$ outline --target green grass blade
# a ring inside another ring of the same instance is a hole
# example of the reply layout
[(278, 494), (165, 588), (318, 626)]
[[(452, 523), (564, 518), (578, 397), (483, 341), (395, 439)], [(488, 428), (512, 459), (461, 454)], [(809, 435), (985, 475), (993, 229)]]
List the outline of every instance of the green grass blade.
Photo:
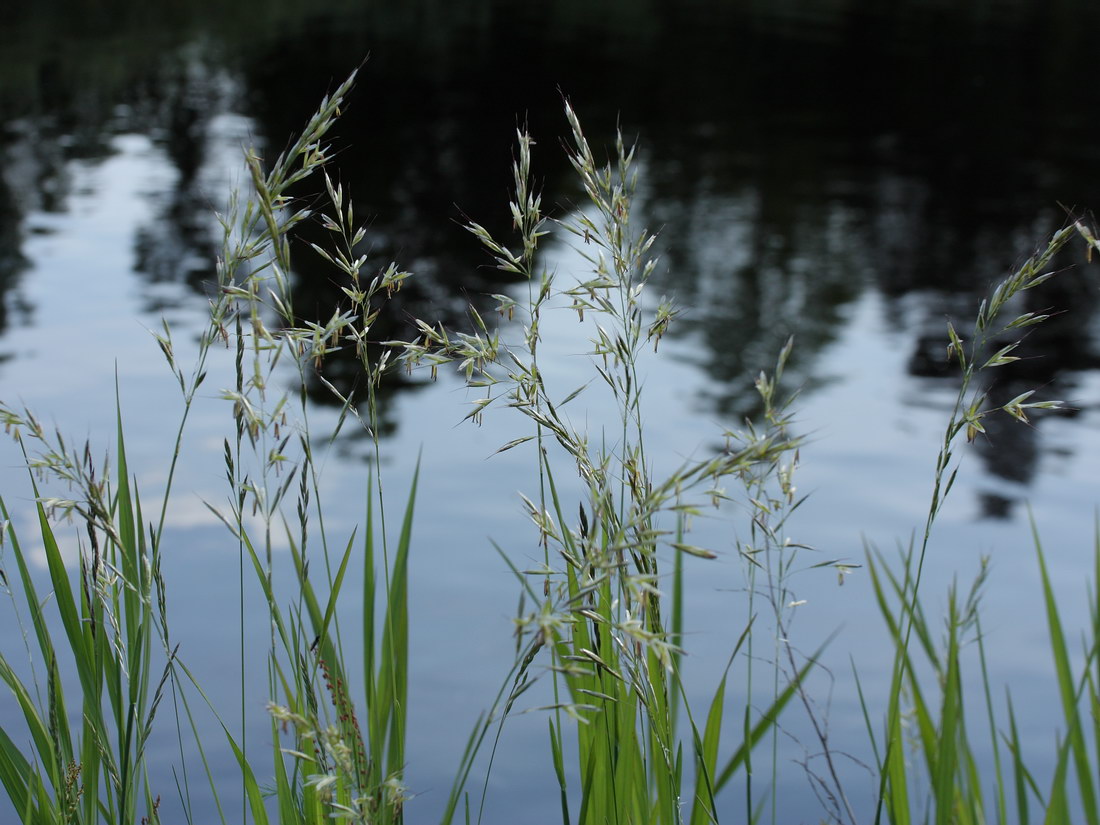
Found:
[(996, 794), (997, 822), (1001, 825), (1007, 825), (1008, 816), (1006, 786), (1001, 755), (1000, 742), (998, 737), (991, 686), (984, 644), (984, 635), (979, 615), (976, 619), (975, 627), (982, 678), (983, 695), (985, 703), (987, 725), (989, 729), (990, 743), (994, 760), (994, 790)]
[(323, 639), (329, 638), (329, 629), (332, 623), (344, 579), (355, 544), (354, 530), (347, 542), (330, 589), (324, 614), (316, 635)]
[(73, 654), (82, 689), (86, 697), (98, 696), (98, 684), (94, 649), (75, 603), (68, 574), (57, 543), (43, 506), (39, 502), (36, 507), (54, 597), (70, 649)]
[[(38, 707), (26, 685), (19, 678), (5, 657), (0, 656), (0, 679), (7, 684), (22, 713), (39, 759), (49, 775), (51, 783), (56, 787), (61, 780), (61, 774), (64, 764), (64, 760), (58, 750), (58, 744), (51, 732), (49, 721), (43, 719)], [(57, 662), (52, 657), (50, 662)]]
[(222, 728), (241, 770), (248, 803), (255, 825), (269, 825), (266, 809), (264, 805), (263, 793), (245, 756), (228, 729)]
[[(942, 700), (940, 712), (940, 728), (934, 735), (934, 741), (926, 742), (925, 747), (930, 753), (935, 748), (936, 758), (930, 774), (933, 780), (937, 825), (949, 825), (956, 817), (956, 774), (959, 756), (962, 704), (959, 665), (958, 633), (959, 627), (954, 596), (950, 598), (949, 616), (948, 646), (946, 657), (947, 670), (942, 686)], [(911, 683), (916, 681), (911, 675)]]
[(137, 534), (122, 425), (121, 410), (116, 381), (116, 407), (117, 451), (116, 467), (117, 477), (117, 494), (114, 500), (114, 518), (118, 532), (119, 544), (118, 549), (120, 557), (118, 565), (128, 586), (123, 588), (124, 612), (124, 631), (127, 635), (127, 649), (133, 656), (140, 648), (136, 635), (141, 624), (139, 616), (141, 611), (140, 594), (145, 573), (138, 552)]
[(280, 735), (278, 725), (272, 720), (272, 740), (275, 746), (274, 751), (275, 798), (277, 802), (278, 818), (279, 825), (305, 825), (301, 812), (297, 804), (297, 794), (287, 773), (285, 760), (279, 747)]
[(696, 760), (697, 764), (691, 817), (690, 821), (691, 825), (705, 825), (716, 820), (716, 807), (714, 797), (713, 778), (716, 774), (719, 744), (725, 700), (727, 677), (724, 673), (711, 701), (703, 734), (701, 739), (692, 720), (692, 725), (695, 741)]
[(362, 596), (362, 632), (364, 689), (368, 714), (375, 707), (376, 683), (375, 641), (376, 637), (375, 618), (376, 585), (375, 578), (374, 537), (374, 479), (373, 469), (369, 477), (366, 501), (365, 526), (363, 539), (364, 561)]
[(34, 770), (4, 729), (0, 727), (0, 782), (3, 786), (12, 805), (18, 811), (26, 811), (34, 797), (33, 787), (40, 782)]
[(404, 759), (408, 682), (408, 563), (420, 469), (418, 461), (409, 490), (402, 526), (395, 554), (387, 600), (383, 630), (382, 658), (379, 682), (390, 684), (389, 707), (389, 744), (387, 756), (387, 771), (391, 776), (400, 774), (404, 767)]
[(1042, 804), (1042, 796), (1036, 783), (1027, 769), (1023, 759), (1016, 717), (1010, 694), (1007, 698), (1009, 721), (1009, 728), (1007, 745), (1012, 756), (1014, 786), (1016, 802), (1016, 814), (1019, 825), (1030, 825), (1030, 807), (1028, 797), (1029, 788)]
[(798, 672), (779, 693), (751, 729), (751, 733), (746, 740), (742, 741), (718, 775), (715, 785), (715, 790), (721, 790), (732, 777), (738, 768), (744, 764), (750, 752), (765, 734), (774, 728), (780, 714), (797, 692), (799, 686), (816, 664), (827, 643), (826, 641), (807, 661)]
[(886, 757), (886, 798), (890, 821), (896, 825), (907, 825), (910, 821), (910, 806), (908, 786), (908, 775), (903, 746), (903, 733), (900, 714), (892, 699), (891, 707), (888, 717), (888, 743)]
[(554, 718), (548, 718), (548, 723), (552, 761), (560, 792), (563, 825), (569, 825), (570, 821), (569, 812), (569, 806), (567, 786), (561, 742), (555, 730), (555, 722)]
[(1094, 568), (1090, 594), (1091, 636), (1091, 659), (1095, 669), (1089, 669), (1087, 663), (1089, 706), (1093, 723), (1092, 728), (1093, 742), (1096, 754), (1097, 764), (1100, 765), (1100, 515), (1098, 515), (1098, 522), (1095, 527), (1094, 546)]
[(1070, 822), (1069, 811), (1069, 805), (1066, 793), (1068, 766), (1071, 754), (1071, 741), (1067, 738), (1063, 741), (1059, 741), (1057, 749), (1058, 756), (1051, 785), (1051, 791), (1044, 818), (1044, 825), (1059, 825)]
[(1091, 765), (1083, 734), (1083, 727), (1079, 711), (1079, 697), (1071, 671), (1068, 651), (1057, 604), (1050, 581), (1040, 540), (1033, 519), (1032, 522), (1033, 537), (1039, 566), (1052, 653), (1064, 717), (1067, 725), (1066, 738), (1072, 753), (1076, 771), (1083, 814), (1088, 825), (1097, 825), (1100, 821), (1094, 785), (1097, 781), (1097, 775)]
[(26, 605), (29, 612), (39, 651), (44, 661), (52, 661), (55, 657), (54, 644), (41, 609), (42, 602), (36, 591), (26, 558), (5, 503), (0, 496), (0, 508), (18, 571)]

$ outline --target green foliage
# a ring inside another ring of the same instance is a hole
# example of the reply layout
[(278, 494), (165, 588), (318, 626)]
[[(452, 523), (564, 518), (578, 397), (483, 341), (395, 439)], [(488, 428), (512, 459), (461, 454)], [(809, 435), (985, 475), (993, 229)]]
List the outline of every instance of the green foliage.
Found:
[[(167, 639), (157, 537), (141, 532), (142, 515), (140, 499), (131, 489), (120, 414), (118, 418), (116, 473), (112, 480), (98, 474), (89, 453), (71, 453), (59, 438), (44, 461), (77, 483), (86, 497), (80, 502), (38, 498), (36, 506), (39, 535), (47, 562), (52, 599), (40, 598), (29, 565), (29, 558), (12, 525), (6, 505), (0, 499), (0, 507), (36, 646), (36, 667), (27, 681), (6, 658), (0, 655), (0, 674), (19, 706), (33, 742), (33, 753), (25, 755), (5, 730), (0, 737), (0, 779), (15, 808), (27, 823), (156, 822), (159, 800), (149, 789), (145, 750), (170, 672), (174, 651), (165, 648), (167, 663), (159, 674), (152, 655), (158, 641)], [(79, 579), (71, 577), (49, 517), (49, 509), (67, 510), (85, 527), (87, 538), (81, 549)], [(21, 444), (26, 436), (45, 445), (51, 441), (35, 420), (3, 410)], [(78, 700), (67, 702), (65, 692), (74, 670)], [(61, 639), (49, 612), (60, 622)], [(37, 498), (38, 490), (32, 473), (31, 484)]]
[[(567, 153), (588, 201), (568, 220), (549, 222), (531, 185), (532, 137), (519, 130), (511, 211), (518, 236), (515, 251), (475, 222), (467, 226), (501, 269), (528, 282), (527, 305), (499, 295), (501, 313), (522, 321), (523, 340), (507, 344), (475, 314), (476, 335), (461, 335), (418, 321), (422, 336), (413, 342), (395, 342), (410, 368), (457, 362), (470, 388), (481, 393), (468, 416), (478, 422), (499, 402), (529, 419), (532, 433), (501, 446), (506, 451), (533, 442), (539, 493), (523, 500), (544, 558), (540, 568), (519, 574), (534, 606), (516, 618), (520, 648), (507, 685), (482, 728), (513, 713), (517, 700), (546, 672), (554, 682), (549, 744), (565, 822), (681, 822), (684, 800), (689, 798), (693, 822), (718, 820), (716, 794), (747, 762), (751, 749), (773, 730), (779, 714), (798, 691), (814, 660), (792, 669), (789, 679), (776, 677), (772, 702), (747, 728), (728, 758), (718, 761), (727, 683), (723, 677), (713, 697), (702, 734), (696, 727), (681, 678), (684, 555), (712, 560), (716, 552), (687, 542), (684, 526), (706, 505), (726, 499), (722, 484), (728, 479), (745, 488), (762, 542), (752, 553), (793, 550), (781, 537), (784, 508), (796, 506), (790, 478), (799, 441), (789, 433), (789, 417), (775, 395), (790, 346), (781, 354), (775, 376), (761, 375), (756, 384), (766, 408), (764, 427), (725, 433), (728, 446), (722, 453), (685, 462), (664, 479), (654, 479), (648, 452), (641, 360), (652, 342), (654, 352), (678, 312), (668, 300), (650, 301), (645, 288), (657, 262), (648, 256), (654, 237), (630, 221), (635, 180), (634, 153), (620, 137), (610, 163), (599, 165), (568, 102), (564, 110), (573, 136)], [(564, 306), (576, 313), (586, 335), (593, 380), (561, 394), (546, 382), (540, 362), (544, 313)], [(560, 273), (540, 267), (536, 250), (555, 230), (570, 237), (591, 271), (559, 286)], [(597, 445), (571, 423), (564, 407), (600, 387), (612, 398), (619, 418), (588, 425), (606, 434)], [(765, 562), (774, 603), (779, 605), (791, 558)], [(658, 590), (663, 552), (671, 553), (676, 574), (670, 595)], [(570, 787), (563, 761), (568, 737), (574, 736), (578, 787)], [(582, 494), (578, 502), (565, 501), (563, 472), (574, 472)], [(686, 741), (678, 734), (676, 722), (682, 702), (692, 730)], [(730, 658), (731, 666), (749, 636), (748, 626)], [(694, 787), (686, 784), (685, 761), (695, 775)], [(773, 480), (780, 491), (777, 498), (769, 494)], [(445, 822), (458, 807), (454, 797)], [(746, 705), (738, 715), (755, 716)]]
[[(148, 528), (127, 462), (120, 411), (113, 469), (108, 472), (43, 428), (32, 413), (0, 406), (4, 423), (39, 452), (25, 455), (30, 469), (74, 488), (71, 501), (34, 496), (53, 599), (41, 598), (5, 506), (0, 504), (34, 643), (31, 680), (1, 657), (0, 672), (27, 722), (30, 750), (0, 729), (0, 781), (24, 823), (157, 822), (159, 801), (149, 786), (145, 749), (164, 693), (171, 690), (177, 730), (196, 728), (191, 701), (203, 695), (171, 644), (160, 560), (162, 536), (185, 424), (216, 344), (224, 341), (235, 363), (235, 385), (221, 393), (232, 409), (233, 435), (224, 442), (226, 505), (211, 505), (236, 542), (240, 562), (241, 716), (245, 716), (244, 588), (260, 587), (271, 632), (267, 663), (271, 739), (258, 746), (223, 724), (227, 745), (241, 771), (242, 810), (230, 820), (310, 825), (335, 818), (390, 825), (405, 821), (410, 648), (408, 590), (419, 460), (396, 532), (387, 527), (377, 403), (381, 380), (390, 370), (454, 366), (477, 397), (467, 418), (477, 423), (500, 407), (525, 417), (529, 431), (499, 451), (530, 445), (533, 492), (522, 498), (542, 563), (523, 571), (502, 553), (522, 588), (514, 660), (460, 756), (442, 822), (481, 817), (503, 727), (538, 683), (554, 698), (547, 708), (548, 759), (565, 823), (711, 823), (724, 817), (718, 794), (741, 777), (747, 822), (779, 807), (754, 750), (770, 746), (771, 771), (777, 772), (779, 717), (794, 703), (804, 706), (825, 761), (826, 818), (858, 822), (835, 765), (826, 725), (808, 696), (807, 680), (821, 653), (799, 660), (788, 643), (795, 561), (807, 548), (788, 539), (787, 522), (800, 504), (793, 481), (800, 445), (780, 383), (793, 341), (756, 381), (763, 419), (723, 433), (725, 449), (686, 461), (662, 478), (654, 473), (641, 365), (678, 317), (672, 302), (648, 297), (653, 236), (631, 222), (635, 153), (619, 139), (610, 163), (598, 163), (568, 102), (569, 158), (588, 200), (569, 219), (550, 220), (532, 183), (532, 137), (519, 129), (510, 208), (517, 237), (510, 247), (473, 221), (467, 227), (500, 269), (526, 282), (527, 300), (497, 295), (501, 316), (520, 321), (493, 328), (471, 307), (471, 333), (418, 319), (416, 340), (379, 342), (370, 333), (386, 300), (411, 276), (392, 262), (369, 273), (350, 196), (324, 172), (331, 153), (326, 140), (353, 82), (351, 77), (322, 103), (297, 140), (269, 165), (249, 152), (250, 196), (233, 199), (225, 216), (218, 289), (193, 367), (179, 366), (169, 327), (155, 337), (179, 386), (183, 403), (163, 506)], [(863, 704), (881, 782), (878, 820), (974, 823), (1028, 821), (1036, 804), (1049, 821), (1098, 821), (1100, 720), (1100, 609), (1094, 603), (1082, 668), (1075, 671), (1038, 538), (1036, 545), (1064, 727), (1051, 788), (1042, 794), (1026, 763), (1010, 699), (1006, 729), (1000, 730), (981, 638), (979, 604), (986, 571), (965, 595), (950, 591), (943, 642), (922, 609), (920, 584), (934, 524), (954, 480), (956, 442), (983, 432), (985, 417), (1002, 412), (1026, 423), (1031, 411), (1058, 406), (1024, 394), (992, 410), (978, 376), (1016, 359), (1003, 336), (1044, 321), (1045, 314), (1001, 318), (1014, 295), (1042, 284), (1053, 256), (1075, 235), (1100, 248), (1087, 226), (1065, 228), (982, 303), (969, 340), (948, 328), (949, 349), (963, 375), (938, 458), (925, 530), (896, 570), (872, 553), (868, 572), (896, 653), (881, 736)], [(684, 679), (684, 567), (718, 555), (689, 539), (691, 518), (730, 499), (750, 515), (738, 545), (748, 583), (747, 616), (703, 713)], [(320, 471), (304, 393), (274, 391), (273, 370), (289, 361), (302, 382), (319, 378), (343, 404), (329, 441), (351, 420), (370, 434), (375, 460), (359, 527), (338, 540), (325, 527)], [(290, 240), (296, 225), (317, 219), (331, 242), (312, 247), (334, 270), (348, 304), (321, 324), (296, 315), (290, 291)], [(566, 391), (551, 385), (542, 369), (543, 319), (555, 307), (577, 313), (593, 375), (586, 385)], [(987, 796), (969, 733), (964, 650), (976, 638), (997, 783)], [(338, 348), (355, 352), (367, 393), (361, 406), (326, 382), (318, 370)], [(589, 270), (574, 281), (540, 265), (539, 248), (554, 233), (574, 244)], [(65, 566), (50, 511), (72, 515), (86, 531), (77, 578)], [(613, 400), (614, 417), (578, 431), (563, 408), (595, 391)], [(361, 648), (344, 648), (339, 605), (349, 588), (360, 605)], [(286, 540), (297, 598), (284, 605), (277, 591), (274, 546)], [(292, 187), (312, 178), (328, 199), (316, 212), (294, 198)], [(762, 708), (733, 696), (736, 679), (750, 698), (762, 683), (770, 690)], [(911, 766), (903, 745), (908, 723), (919, 759)], [(918, 770), (932, 791), (926, 804), (912, 785)], [(216, 801), (219, 791), (200, 741), (200, 756)], [(811, 566), (851, 571), (850, 562), (826, 559)], [(471, 798), (471, 776), (484, 767), (480, 798)], [(348, 575), (361, 563), (364, 579), (351, 589)]]
[[(971, 441), (984, 430), (983, 420), (1001, 411), (1026, 424), (1028, 410), (1060, 408), (1060, 401), (1028, 402), (1031, 390), (998, 407), (989, 408), (980, 375), (1017, 359), (1009, 354), (1020, 342), (1001, 343), (1006, 336), (1047, 320), (1047, 314), (1026, 313), (1007, 320), (1003, 318), (1012, 298), (1045, 282), (1056, 273), (1045, 271), (1055, 256), (1074, 236), (1084, 238), (1091, 252), (1098, 244), (1091, 230), (1079, 221), (1056, 232), (1045, 247), (994, 288), (979, 308), (971, 336), (966, 342), (950, 324), (948, 355), (957, 361), (963, 376), (936, 461), (932, 496), (921, 543), (901, 556), (901, 573), (892, 572), (880, 555), (871, 555), (869, 566), (874, 592), (896, 650), (881, 752), (876, 745), (881, 791), (876, 819), (906, 824), (915, 818), (936, 823), (1010, 821), (1009, 792), (1014, 789), (1015, 821), (1028, 822), (1033, 796), (1049, 822), (1070, 821), (1073, 792), (1084, 822), (1097, 823), (1098, 767), (1090, 758), (1086, 742), (1091, 734), (1094, 748), (1100, 747), (1100, 730), (1094, 713), (1091, 727), (1083, 722), (1081, 708), (1096, 708), (1096, 682), (1091, 670), (1100, 657), (1099, 609), (1092, 608), (1093, 626), (1084, 641), (1084, 666), (1075, 676), (1037, 532), (1034, 536), (1059, 695), (1067, 728), (1056, 747), (1057, 765), (1049, 794), (1041, 795), (1021, 752), (1015, 714), (1009, 698), (1007, 731), (1000, 731), (986, 667), (979, 612), (980, 593), (986, 578), (985, 564), (962, 605), (954, 588), (949, 592), (945, 640), (938, 649), (930, 621), (921, 607), (920, 584), (936, 519), (957, 475), (953, 454), (960, 435)], [(967, 732), (962, 653), (966, 633), (974, 633), (980, 655), (985, 720), (990, 730), (995, 775), (992, 806), (985, 801), (973, 749)], [(931, 794), (925, 814), (918, 814), (904, 747), (905, 720), (911, 716), (916, 728), (916, 744)], [(924, 658), (931, 667), (939, 694), (938, 706), (926, 698), (910, 646), (914, 634)], [(1013, 769), (1012, 786), (1005, 777), (998, 734), (1008, 749)], [(1075, 790), (1068, 782), (1067, 768), (1071, 759), (1078, 779)]]

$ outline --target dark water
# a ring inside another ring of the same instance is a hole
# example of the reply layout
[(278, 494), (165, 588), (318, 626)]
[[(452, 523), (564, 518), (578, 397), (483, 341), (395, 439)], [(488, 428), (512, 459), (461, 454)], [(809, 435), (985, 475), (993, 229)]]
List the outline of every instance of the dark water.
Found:
[[(759, 368), (795, 328), (807, 378), (816, 352), (837, 336), (845, 307), (870, 286), (894, 303), (913, 292), (936, 292), (927, 315), (938, 336), (939, 316), (974, 304), (973, 297), (1074, 210), (1095, 204), (1100, 157), (1091, 138), (1098, 91), (1085, 80), (1092, 52), (1087, 33), (1096, 13), (1088, 4), (934, 3), (761, 4), (743, 3), (556, 4), (550, 9), (500, 2), (459, 4), (413, 3), (397, 10), (338, 3), (322, 14), (298, 4), (171, 5), (155, 14), (128, 3), (30, 5), (16, 11), (2, 32), (8, 57), (0, 77), (6, 174), (0, 182), (0, 284), (7, 298), (1, 324), (20, 302), (21, 243), (29, 211), (64, 211), (70, 161), (106, 159), (113, 134), (147, 134), (171, 165), (176, 180), (134, 241), (135, 269), (149, 281), (184, 283), (200, 292), (209, 281), (217, 240), (207, 216), (222, 195), (201, 180), (212, 116), (230, 110), (250, 117), (249, 135), (276, 150), (304, 121), (320, 96), (369, 54), (359, 91), (339, 129), (340, 169), (362, 214), (373, 215), (370, 247), (379, 261), (397, 260), (419, 275), (406, 300), (410, 313), (461, 320), (466, 298), (497, 290), (492, 272), (455, 222), (465, 214), (504, 231), (512, 133), (518, 121), (527, 122), (542, 146), (538, 158), (548, 203), (569, 205), (579, 194), (556, 142), (564, 131), (560, 95), (569, 94), (596, 145), (609, 143), (617, 124), (641, 139), (649, 164), (650, 224), (663, 230), (669, 287), (689, 309), (720, 413), (741, 414), (748, 402), (736, 379)], [(1033, 338), (1035, 350), (1052, 356), (1037, 367), (1039, 385), (1096, 362), (1088, 327), (1095, 303), (1083, 269), (1039, 301), (1075, 310)], [(339, 295), (305, 250), (296, 305), (323, 313)], [(719, 272), (704, 258), (722, 243), (738, 244), (737, 265)], [(838, 266), (825, 238), (842, 212), (845, 265)], [(729, 299), (699, 305), (700, 282), (721, 277)], [(910, 342), (915, 374), (937, 370), (919, 340)]]
[[(328, 3), (114, 2), (24, 4), (4, 11), (0, 43), (0, 397), (23, 400), (96, 438), (110, 420), (112, 361), (137, 382), (157, 373), (156, 354), (140, 354), (142, 330), (163, 315), (193, 330), (201, 317), (220, 238), (212, 215), (240, 174), (236, 149), (250, 141), (273, 157), (327, 91), (365, 59), (358, 88), (337, 130), (339, 176), (351, 186), (357, 214), (372, 216), (366, 245), (380, 266), (393, 259), (417, 275), (378, 330), (380, 339), (402, 334), (411, 315), (465, 325), (467, 301), (489, 310), (487, 294), (509, 290), (459, 224), (467, 214), (502, 236), (508, 233), (509, 160), (517, 123), (526, 123), (538, 141), (536, 162), (545, 202), (564, 215), (582, 195), (558, 144), (565, 131), (561, 95), (571, 98), (594, 146), (611, 144), (617, 127), (638, 140), (644, 170), (638, 212), (661, 235), (657, 290), (674, 294), (687, 313), (650, 385), (660, 387), (652, 424), (662, 434), (738, 419), (756, 410), (750, 379), (796, 333), (792, 383), (804, 386), (806, 428), (816, 439), (806, 453), (807, 530), (833, 554), (860, 559), (862, 535), (887, 544), (905, 538), (922, 517), (935, 439), (955, 379), (943, 361), (945, 317), (967, 318), (984, 290), (1068, 217), (1100, 204), (1100, 88), (1092, 79), (1099, 8), (1087, 2), (613, 2)], [(1068, 398), (1075, 410), (1025, 426), (996, 426), (974, 445), (945, 530), (953, 561), (942, 566), (942, 582), (969, 572), (979, 552), (1001, 552), (1006, 604), (1029, 587), (1025, 502), (1063, 545), (1086, 548), (1097, 489), (1091, 470), (1100, 395), (1096, 274), (1077, 250), (1058, 263), (1072, 268), (1030, 299), (1027, 311), (1055, 307), (1061, 314), (1027, 338), (1022, 361), (1001, 373), (991, 397), (1004, 400), (1037, 386), (1040, 398)], [(522, 527), (502, 526), (523, 470), (502, 460), (473, 501), (454, 478), (504, 440), (505, 429), (477, 433), (470, 455), (442, 440), (461, 413), (431, 420), (421, 408), (458, 394), (409, 379), (386, 392), (387, 450), (399, 475), (420, 443), (436, 466), (433, 504), (471, 542), (460, 562), (425, 551), (423, 605), (456, 588), (470, 595), (468, 627), (500, 638), (469, 647), (505, 663), (514, 588), (485, 543), (486, 534), (522, 539)], [(410, 774), (424, 791), (424, 811), (435, 811), (453, 761), (426, 745), (453, 703), (471, 722), (498, 676), (477, 677), (433, 647), (421, 667), (423, 715), (412, 731)], [(327, 318), (341, 293), (303, 242), (295, 251), (295, 307)], [(508, 822), (508, 804), (533, 777), (547, 779), (542, 750), (516, 734), (521, 757), (501, 769), (495, 821)], [(862, 625), (873, 613), (847, 611), (858, 584), (815, 620), (822, 626)], [(331, 469), (337, 479), (363, 478), (362, 448), (342, 443)], [(181, 632), (201, 644), (221, 631), (181, 600)], [(816, 816), (808, 782), (792, 781), (791, 822)], [(1086, 555), (1078, 548), (1057, 560), (1066, 581), (1079, 580)], [(215, 547), (217, 531), (180, 517), (196, 545)], [(721, 614), (715, 595), (699, 595), (699, 627)], [(331, 366), (327, 378), (350, 388), (354, 369)], [(180, 581), (198, 580), (202, 555), (179, 571)], [(1006, 617), (1002, 642), (1029, 644)], [(426, 546), (443, 546), (432, 517), (423, 530)], [(165, 413), (137, 392), (141, 419)], [(158, 435), (138, 429), (155, 467)], [(438, 749), (457, 753), (467, 722)], [(424, 636), (443, 618), (425, 607)], [(330, 400), (320, 386), (308, 388), (321, 410)], [(218, 426), (199, 424), (204, 439), (217, 444)], [(217, 468), (187, 478), (201, 490)], [(1041, 675), (1047, 665), (1036, 658), (1018, 666)]]

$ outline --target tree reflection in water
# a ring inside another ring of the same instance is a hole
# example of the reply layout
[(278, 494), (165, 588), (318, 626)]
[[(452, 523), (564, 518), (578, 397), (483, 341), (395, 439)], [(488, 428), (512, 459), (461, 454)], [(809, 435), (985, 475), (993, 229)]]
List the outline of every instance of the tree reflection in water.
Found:
[[(944, 325), (1065, 217), (1059, 207), (1100, 203), (1100, 158), (1092, 149), (1100, 86), (1077, 82), (1091, 70), (1097, 8), (1088, 2), (999, 4), (996, 17), (983, 14), (984, 4), (802, 2), (778, 6), (719, 2), (565, 3), (542, 8), (520, 2), (368, 4), (335, 1), (320, 12), (304, 0), (271, 4), (168, 1), (151, 10), (135, 0), (115, 0), (95, 15), (79, 2), (26, 4), (14, 10), (0, 36), (7, 58), (1, 70), (0, 284), (6, 308), (17, 305), (21, 245), (30, 211), (64, 208), (67, 162), (107, 157), (112, 135), (136, 132), (150, 136), (174, 169), (175, 181), (134, 240), (138, 269), (149, 282), (183, 282), (199, 293), (208, 286), (219, 235), (209, 213), (222, 196), (219, 153), (248, 138), (275, 154), (333, 82), (370, 53), (359, 90), (339, 129), (339, 173), (370, 225), (364, 248), (374, 267), (394, 261), (416, 274), (378, 325), (379, 338), (402, 337), (413, 315), (464, 328), (467, 300), (487, 311), (485, 295), (507, 287), (460, 225), (466, 214), (506, 237), (509, 158), (516, 121), (525, 120), (535, 137), (545, 204), (563, 214), (579, 196), (557, 142), (564, 131), (560, 93), (569, 92), (595, 144), (610, 142), (620, 118), (627, 135), (640, 135), (646, 170), (639, 218), (662, 231), (661, 283), (690, 313), (674, 334), (692, 336), (697, 363), (712, 379), (702, 402), (733, 418), (756, 412), (749, 377), (770, 361), (791, 331), (799, 335), (791, 379), (811, 387), (826, 379), (815, 366), (866, 289), (882, 293), (891, 322), (908, 340), (911, 374), (937, 383), (936, 339)], [(1071, 309), (1028, 339), (1027, 382), (1072, 399), (1074, 376), (1096, 366), (1095, 294), (1081, 270), (1042, 299)], [(305, 315), (328, 317), (341, 288), (304, 242), (317, 238), (314, 226), (294, 249), (296, 308)], [(1016, 483), (1031, 479), (1037, 459), (1036, 429), (1007, 428), (976, 447), (992, 473)], [(335, 361), (327, 377), (348, 393), (355, 383), (354, 363)], [(1011, 396), (1021, 380), (1007, 368), (991, 394)], [(248, 115), (250, 128), (235, 133), (224, 125), (233, 114)], [(169, 310), (153, 289), (149, 311)], [(307, 389), (318, 402), (329, 399), (318, 383)], [(390, 395), (416, 386), (395, 378)], [(922, 296), (914, 313), (905, 297)]]

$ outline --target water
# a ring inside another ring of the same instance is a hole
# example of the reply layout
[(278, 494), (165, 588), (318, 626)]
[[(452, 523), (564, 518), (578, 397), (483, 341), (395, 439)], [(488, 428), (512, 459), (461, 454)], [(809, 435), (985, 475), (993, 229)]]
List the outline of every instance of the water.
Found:
[[(1062, 207), (1100, 204), (1100, 160), (1093, 147), (1097, 90), (1083, 83), (1093, 11), (1083, 5), (973, 4), (954, 12), (931, 3), (899, 3), (894, 11), (801, 2), (767, 9), (712, 3), (532, 10), (510, 2), (376, 10), (336, 5), (321, 15), (289, 2), (270, 14), (182, 4), (154, 20), (122, 1), (111, 16), (25, 8), (0, 33), (10, 59), (0, 74), (0, 398), (26, 404), (69, 435), (109, 447), (117, 366), (131, 459), (146, 490), (162, 485), (179, 405), (171, 377), (147, 331), (167, 317), (183, 350), (201, 327), (218, 235), (211, 214), (241, 175), (239, 146), (254, 141), (273, 154), (324, 93), (371, 51), (338, 136), (340, 169), (370, 225), (373, 260), (395, 260), (417, 274), (384, 334), (401, 332), (403, 312), (461, 324), (466, 299), (525, 287), (500, 280), (456, 221), (465, 214), (506, 235), (510, 144), (518, 118), (530, 123), (546, 202), (564, 215), (580, 197), (560, 150), (560, 88), (570, 95), (595, 145), (610, 143), (616, 123), (641, 140), (638, 216), (662, 233), (655, 291), (675, 294), (686, 316), (644, 370), (658, 468), (714, 448), (720, 431), (756, 409), (750, 379), (796, 333), (791, 383), (803, 386), (798, 425), (809, 437), (797, 483), (809, 496), (791, 530), (824, 557), (862, 561), (867, 543), (890, 553), (924, 523), (934, 459), (956, 379), (940, 367), (945, 317), (968, 318), (982, 291), (1065, 219)], [(418, 450), (424, 458), (412, 570), (413, 647), (408, 780), (424, 821), (440, 809), (467, 731), (505, 674), (518, 589), (489, 538), (524, 565), (536, 552), (515, 492), (532, 491), (531, 456), (520, 449), (490, 458), (496, 447), (522, 432), (522, 422), (497, 413), (480, 428), (458, 424), (470, 399), (451, 376), (393, 386), (385, 403), (384, 469), (391, 494), (405, 490)], [(993, 560), (984, 630), (997, 684), (1011, 684), (1018, 707), (1055, 707), (1028, 518), (1034, 513), (1070, 626), (1083, 623), (1096, 498), (1098, 379), (1095, 271), (1082, 265), (1062, 276), (1027, 309), (1069, 309), (1028, 339), (1026, 360), (994, 389), (1006, 399), (1029, 387), (1071, 402), (1076, 412), (994, 430), (963, 452), (961, 477), (936, 531), (925, 589), (931, 607), (942, 606), (951, 581), (968, 584), (984, 554)], [(223, 502), (221, 443), (232, 427), (216, 389), (231, 384), (231, 358), (218, 356), (192, 420), (171, 513), (166, 578), (180, 650), (233, 725), (239, 703), (237, 612), (236, 547), (202, 502)], [(842, 588), (828, 569), (800, 573), (793, 643), (807, 653), (836, 630), (813, 695), (829, 713), (834, 747), (869, 760), (848, 657), (870, 695), (881, 694), (888, 653), (864, 570), (853, 571)], [(722, 557), (688, 565), (691, 672), (704, 699), (746, 617), (743, 571), (734, 551), (740, 523), (699, 525)], [(510, 721), (491, 783), (487, 821), (547, 820), (558, 812), (540, 713)], [(344, 536), (358, 515), (366, 484), (366, 441), (346, 436), (323, 455), (332, 532)], [(796, 760), (817, 751), (799, 710), (792, 711), (781, 752), (783, 821), (817, 821), (821, 811)], [(587, 370), (574, 318), (564, 312), (548, 318), (553, 380), (570, 390)], [(337, 291), (306, 250), (296, 254), (296, 307), (326, 307)], [(266, 737), (262, 659), (251, 660), (244, 707), (253, 745)], [(20, 509), (29, 495), (12, 445), (4, 444), (2, 489), (10, 508)], [(854, 760), (843, 765), (856, 809), (869, 811), (875, 784)], [(1029, 711), (1021, 736), (1047, 754), (1057, 717)], [(564, 273), (579, 268), (575, 252), (553, 243), (543, 261)], [(331, 422), (336, 410), (311, 386), (314, 423)], [(267, 629), (249, 622), (245, 648), (263, 651)], [(165, 805), (177, 805), (170, 774), (163, 773)], [(234, 765), (222, 753), (216, 770), (231, 777)], [(155, 755), (169, 759), (173, 745), (158, 740)], [(196, 797), (197, 822), (211, 814)]]

